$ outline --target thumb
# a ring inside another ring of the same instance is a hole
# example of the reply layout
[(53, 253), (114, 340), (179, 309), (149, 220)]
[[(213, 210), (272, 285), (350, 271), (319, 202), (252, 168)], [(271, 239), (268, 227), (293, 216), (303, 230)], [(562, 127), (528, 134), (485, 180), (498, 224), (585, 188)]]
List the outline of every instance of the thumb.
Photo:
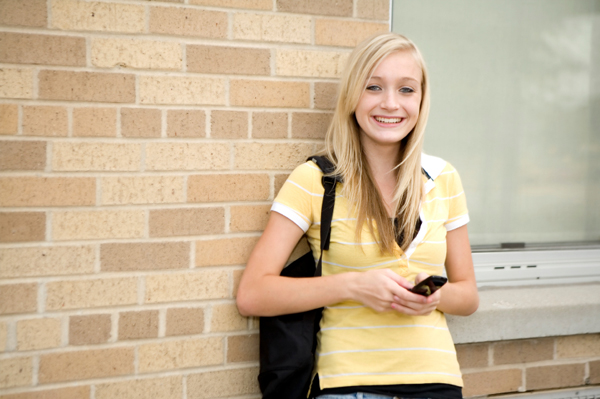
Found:
[(402, 287), (406, 289), (411, 289), (414, 285), (408, 281), (403, 277), (392, 271), (388, 269), (390, 271), (387, 274), (391, 280), (392, 279), (395, 282)]

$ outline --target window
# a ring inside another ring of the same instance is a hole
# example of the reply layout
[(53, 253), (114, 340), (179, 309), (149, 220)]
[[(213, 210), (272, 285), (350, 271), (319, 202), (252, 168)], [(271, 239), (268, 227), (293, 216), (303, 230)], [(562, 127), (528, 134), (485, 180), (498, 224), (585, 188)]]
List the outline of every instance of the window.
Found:
[(392, 30), (410, 37), (422, 51), (430, 73), (432, 97), (432, 110), (427, 129), (425, 152), (449, 160), (460, 172), (466, 192), (471, 218), (469, 227), (479, 285), (529, 283), (535, 280), (552, 282), (600, 280), (600, 0), (497, 0), (491, 1), (455, 0), (394, 0), (392, 6)]

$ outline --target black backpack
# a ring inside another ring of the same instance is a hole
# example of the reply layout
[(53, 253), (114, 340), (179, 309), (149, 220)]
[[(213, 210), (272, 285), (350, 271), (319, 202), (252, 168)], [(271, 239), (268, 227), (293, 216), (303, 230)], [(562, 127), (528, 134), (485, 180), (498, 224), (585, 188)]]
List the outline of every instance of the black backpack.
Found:
[[(260, 370), (258, 379), (263, 399), (306, 399), (310, 385), (314, 364), (314, 358), (316, 347), (316, 338), (323, 309), (319, 308), (300, 313), (260, 318)], [(335, 188), (338, 181), (342, 181), (339, 176), (329, 176), (335, 168), (327, 158), (320, 156), (314, 156), (308, 159), (313, 160), (323, 172), (322, 184), (325, 190), (322, 204), (320, 234), (321, 240), (320, 257), (316, 265), (313, 256), (310, 251), (283, 269), (280, 276), (297, 277), (304, 277), (321, 276), (323, 251), (329, 248), (331, 224), (335, 199)]]

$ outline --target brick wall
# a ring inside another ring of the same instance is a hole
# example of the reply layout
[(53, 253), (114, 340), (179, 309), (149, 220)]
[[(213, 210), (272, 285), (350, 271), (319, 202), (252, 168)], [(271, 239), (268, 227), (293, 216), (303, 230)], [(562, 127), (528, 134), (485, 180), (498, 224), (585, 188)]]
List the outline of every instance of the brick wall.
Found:
[(289, 172), (320, 146), (330, 117), (338, 77), (351, 48), (365, 36), (389, 29), (389, 0), (100, 0), (0, 0), (0, 283), (0, 398), (47, 398), (78, 399), (131, 398), (176, 399), (257, 397), (257, 322), (238, 315), (233, 296), (246, 259), (265, 224), (270, 203)]
[[(246, 259), (266, 221), (270, 203), (290, 170), (320, 146), (332, 109), (337, 77), (351, 47), (371, 33), (388, 30), (388, 0), (100, 0), (0, 0), (0, 297), (0, 399), (131, 399), (257, 398), (257, 320), (240, 317), (235, 307), (234, 292)], [(600, 384), (600, 335), (586, 335), (532, 340), (458, 345), (459, 355), (465, 374), (466, 396)]]
[(600, 385), (600, 334), (588, 334), (520, 340), (508, 340), (504, 341), (456, 345), (465, 384), (464, 396), (479, 396), (503, 393), (546, 390), (591, 385)]

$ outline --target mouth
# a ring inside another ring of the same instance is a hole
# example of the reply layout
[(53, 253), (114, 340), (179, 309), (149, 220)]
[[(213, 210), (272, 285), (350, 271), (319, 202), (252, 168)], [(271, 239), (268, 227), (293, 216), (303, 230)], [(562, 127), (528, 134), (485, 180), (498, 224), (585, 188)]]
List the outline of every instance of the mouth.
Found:
[(395, 117), (388, 117), (374, 116), (373, 118), (378, 122), (384, 124), (396, 124), (401, 123), (404, 119), (405, 118)]

